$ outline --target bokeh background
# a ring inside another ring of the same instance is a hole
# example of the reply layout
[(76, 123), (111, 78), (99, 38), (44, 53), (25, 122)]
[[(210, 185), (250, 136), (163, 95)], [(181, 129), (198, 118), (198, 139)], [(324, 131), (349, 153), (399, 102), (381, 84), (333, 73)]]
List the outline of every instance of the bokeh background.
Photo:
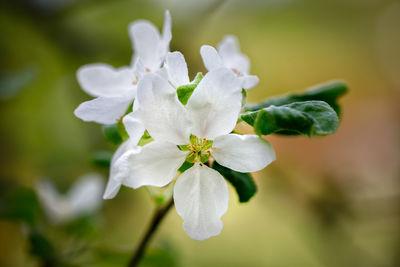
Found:
[[(234, 190), (230, 188), (230, 208), (223, 218), (224, 228), (220, 235), (203, 242), (193, 241), (183, 231), (181, 218), (172, 210), (152, 241), (142, 266), (303, 266), (307, 267), (362, 266), (400, 266), (400, 104), (400, 2), (392, 0), (281, 0), (252, 1), (228, 0), (187, 1), (79, 0), (3, 0), (0, 4), (0, 163), (1, 209), (10, 204), (4, 196), (22, 187), (29, 191), (41, 177), (50, 178), (61, 191), (66, 191), (79, 176), (89, 172), (97, 172), (107, 179), (107, 169), (97, 166), (90, 160), (96, 151), (113, 151), (117, 148), (105, 140), (99, 125), (80, 121), (73, 114), (73, 110), (82, 102), (91, 98), (80, 89), (75, 77), (76, 70), (86, 63), (103, 62), (117, 67), (129, 64), (132, 52), (126, 26), (135, 19), (148, 19), (161, 29), (165, 9), (170, 9), (173, 20), (173, 37), (170, 50), (179, 50), (185, 55), (192, 76), (199, 71), (205, 71), (199, 53), (201, 44), (217, 45), (226, 33), (238, 36), (242, 50), (251, 60), (252, 73), (258, 75), (261, 81), (257, 87), (248, 92), (248, 102), (256, 102), (275, 95), (301, 91), (309, 86), (333, 79), (341, 79), (348, 83), (351, 92), (340, 100), (343, 108), (341, 127), (336, 134), (321, 138), (267, 136), (277, 152), (277, 160), (263, 171), (254, 174), (259, 191), (250, 202), (241, 205)], [(154, 206), (146, 190), (124, 189), (112, 200), (105, 201), (88, 236), (76, 241), (65, 231), (47, 223), (42, 223), (41, 230), (57, 250), (63, 252), (82, 243), (82, 250), (68, 256), (73, 266), (124, 266), (151, 218)], [(34, 256), (24, 224), (3, 217), (0, 221), (0, 266), (43, 266), (39, 258)], [(250, 128), (242, 126), (242, 132), (251, 132)], [(20, 205), (31, 205), (26, 200)]]

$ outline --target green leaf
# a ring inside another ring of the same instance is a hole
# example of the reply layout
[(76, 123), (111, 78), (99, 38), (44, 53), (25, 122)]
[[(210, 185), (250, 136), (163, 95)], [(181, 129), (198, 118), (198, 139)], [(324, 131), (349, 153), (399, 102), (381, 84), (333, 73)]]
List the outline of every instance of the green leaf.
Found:
[(239, 197), (239, 202), (245, 202), (249, 201), (252, 196), (257, 192), (257, 187), (249, 173), (243, 173), (235, 171), (218, 164), (216, 161), (214, 161), (212, 167), (214, 169), (220, 173), (227, 180), (234, 186)]
[(317, 136), (322, 136), (334, 133), (338, 129), (339, 121), (336, 113), (326, 102), (320, 101), (307, 101), (305, 102), (298, 102), (280, 106), (272, 106), (253, 112), (248, 112), (242, 115), (241, 118), (250, 125), (254, 127), (255, 133), (259, 135), (266, 135), (274, 133), (288, 135), (306, 135), (310, 137)]
[(247, 105), (245, 108), (246, 111), (255, 111), (272, 106), (280, 106), (285, 105), (296, 102), (310, 101), (315, 100), (324, 101), (330, 105), (336, 112), (340, 117), (341, 111), (340, 106), (337, 102), (338, 98), (347, 93), (348, 89), (347, 85), (345, 83), (338, 81), (332, 81), (323, 84), (317, 85), (308, 89), (305, 93), (299, 94), (293, 94), (282, 97), (273, 98), (261, 103), (253, 105)]
[(92, 155), (91, 162), (95, 165), (99, 166), (100, 167), (109, 168), (111, 163), (111, 161), (113, 154), (111, 151), (107, 151), (101, 150), (102, 151), (97, 151)]
[(200, 82), (203, 77), (202, 73), (200, 71), (196, 76), (194, 80), (190, 84), (181, 86), (177, 88), (177, 93), (179, 101), (184, 105), (186, 105), (188, 101), (194, 90)]

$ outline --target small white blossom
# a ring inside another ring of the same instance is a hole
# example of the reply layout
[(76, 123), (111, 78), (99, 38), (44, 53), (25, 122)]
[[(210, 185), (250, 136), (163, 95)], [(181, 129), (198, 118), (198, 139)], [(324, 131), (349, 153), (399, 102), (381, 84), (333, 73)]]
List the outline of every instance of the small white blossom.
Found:
[(134, 55), (132, 59), (131, 66), (128, 66), (116, 69), (106, 64), (98, 63), (82, 66), (77, 73), (77, 78), (80, 85), (84, 91), (96, 99), (84, 102), (74, 111), (76, 116), (85, 121), (91, 121), (103, 124), (112, 124), (118, 121), (124, 114), (136, 95), (137, 84), (141, 76), (147, 72), (156, 72), (160, 70), (164, 61), (166, 53), (169, 51), (169, 45), (171, 38), (171, 18), (169, 12), (166, 10), (163, 32), (161, 36), (156, 27), (148, 21), (140, 20), (134, 22), (130, 24), (128, 29), (134, 51)]
[[(216, 171), (203, 164), (212, 156), (219, 164), (240, 172), (251, 172), (261, 170), (275, 159), (275, 153), (269, 143), (254, 135), (244, 135), (230, 134), (235, 126), (241, 109), (242, 89), (240, 80), (227, 68), (214, 69), (205, 75), (192, 94), (185, 107), (177, 98), (176, 88), (189, 82), (187, 66), (182, 54), (175, 52), (167, 54), (166, 67), (169, 80), (159, 75), (150, 73), (145, 75), (139, 82), (136, 103), (138, 103), (135, 111), (124, 118), (124, 123), (127, 129), (132, 129), (134, 124), (142, 123), (155, 141), (142, 147), (125, 145), (113, 160), (110, 177), (114, 184), (122, 184), (134, 188), (145, 186), (165, 186), (175, 178), (181, 165), (187, 160), (195, 164), (177, 178), (174, 190), (174, 201), (178, 213), (184, 220), (183, 227), (190, 237), (197, 240), (202, 240), (219, 234), (222, 229), (221, 217), (227, 210), (229, 197), (228, 188), (224, 178)], [(136, 130), (133, 135), (136, 143), (138, 134)]]
[(65, 195), (60, 194), (51, 181), (44, 179), (37, 181), (35, 188), (40, 202), (47, 216), (52, 223), (57, 224), (61, 224), (66, 223), (78, 218), (92, 213), (100, 208), (103, 202), (101, 196), (102, 192), (104, 189), (104, 182), (102, 177), (97, 174), (88, 174), (83, 176), (77, 180)]
[(249, 75), (250, 67), (250, 63), (248, 57), (240, 52), (238, 41), (236, 37), (231, 35), (229, 35), (224, 37), (222, 41), (218, 46), (218, 51), (211, 46), (207, 45), (202, 45), (200, 52), (206, 69), (210, 71), (218, 68), (225, 67), (231, 69), (239, 79), (242, 88), (247, 90), (257, 85), (259, 81), (258, 77), (254, 75)]

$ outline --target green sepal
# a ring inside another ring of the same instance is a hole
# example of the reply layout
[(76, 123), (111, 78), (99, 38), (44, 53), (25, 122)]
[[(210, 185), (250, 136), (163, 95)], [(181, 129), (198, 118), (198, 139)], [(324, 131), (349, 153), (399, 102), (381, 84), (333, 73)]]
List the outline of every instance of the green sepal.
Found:
[(191, 163), (187, 161), (185, 161), (178, 170), (181, 174), (182, 173), (194, 165), (194, 163)]
[(102, 127), (103, 133), (106, 139), (112, 143), (118, 145), (122, 143), (124, 141), (119, 133), (118, 127), (118, 123), (114, 123), (116, 124), (107, 125), (103, 125)]
[(147, 130), (146, 130), (141, 138), (138, 143), (139, 146), (143, 146), (155, 140), (150, 136), (150, 135)]
[(186, 161), (188, 161), (189, 163), (193, 163), (197, 161), (197, 153), (192, 152), (187, 156)]
[[(113, 124), (107, 125), (103, 125), (102, 127), (104, 136), (112, 143), (118, 145), (129, 138), (129, 136), (127, 132), (123, 123), (123, 115), (118, 121), (118, 122)], [(132, 112), (133, 106), (133, 102), (132, 102), (127, 109), (125, 113), (125, 115), (126, 115)]]
[(257, 191), (257, 187), (249, 173), (243, 173), (232, 170), (221, 165), (214, 161), (212, 167), (212, 168), (220, 173), (224, 178), (230, 182), (235, 189), (237, 193), (239, 198), (239, 202), (244, 203), (242, 202), (247, 202), (254, 196)]
[(247, 91), (244, 89), (242, 89), (242, 107), (245, 107), (247, 100)]
[(122, 139), (122, 141), (128, 140), (129, 136), (127, 132), (123, 123), (122, 118), (118, 121), (117, 125), (117, 129), (119, 134)]
[(187, 85), (183, 85), (177, 88), (177, 95), (180, 102), (184, 105), (186, 105), (188, 101), (194, 90), (200, 82), (203, 77), (202, 73), (200, 72), (199, 72), (191, 83)]
[(197, 141), (197, 137), (195, 135), (191, 134), (189, 140), (190, 138), (190, 142), (192, 145), (196, 145)]
[(339, 121), (337, 114), (326, 102), (320, 101), (308, 101), (304, 102), (298, 102), (280, 106), (271, 106), (257, 111), (244, 113), (241, 117), (245, 122), (254, 127), (255, 133), (259, 135), (266, 135), (274, 133), (286, 135), (305, 135), (310, 137), (317, 136), (323, 136), (334, 133), (338, 129)]
[(341, 110), (340, 106), (337, 102), (339, 98), (343, 95), (348, 92), (348, 87), (344, 82), (338, 81), (331, 81), (326, 83), (314, 86), (310, 88), (303, 93), (297, 94), (291, 94), (286, 96), (269, 99), (264, 102), (252, 105), (246, 105), (245, 108), (246, 111), (255, 111), (266, 108), (270, 106), (280, 106), (285, 105), (296, 102), (310, 101), (315, 100), (323, 101), (329, 104), (335, 111), (340, 117), (341, 113)]
[(177, 145), (178, 149), (182, 151), (190, 151), (190, 148), (186, 145)]
[(100, 151), (96, 151), (92, 156), (91, 161), (94, 165), (105, 168), (109, 168), (111, 164), (111, 160), (113, 155), (113, 152), (109, 151), (101, 150)]
[(206, 153), (201, 153), (199, 157), (200, 157), (200, 161), (203, 163), (206, 163), (209, 159), (210, 158), (210, 154)]
[(134, 100), (128, 107), (125, 113), (125, 115), (126, 115), (132, 112), (133, 110)]
[(103, 125), (102, 127), (104, 136), (112, 143), (118, 145), (122, 143), (124, 141), (129, 138), (129, 136), (125, 128), (121, 118), (117, 123), (108, 125)]
[(203, 142), (203, 150), (207, 150), (211, 148), (213, 144), (213, 141), (212, 140), (208, 140), (205, 142)]

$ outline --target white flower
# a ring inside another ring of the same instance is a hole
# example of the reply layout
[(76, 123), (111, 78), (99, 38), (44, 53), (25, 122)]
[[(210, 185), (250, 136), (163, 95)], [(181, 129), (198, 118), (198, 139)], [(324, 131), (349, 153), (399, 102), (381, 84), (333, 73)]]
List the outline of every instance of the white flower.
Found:
[(103, 197), (105, 199), (112, 199), (119, 192), (122, 182), (125, 177), (125, 173), (123, 169), (121, 169), (121, 165), (115, 164), (117, 160), (126, 158), (129, 154), (134, 153), (139, 153), (141, 150), (143, 148), (137, 145), (145, 130), (140, 122), (132, 116), (125, 116), (123, 120), (126, 130), (129, 136), (129, 139), (122, 143), (118, 148), (114, 154), (111, 160), (110, 175)]
[(254, 135), (244, 135), (230, 134), (236, 124), (241, 107), (241, 83), (230, 70), (226, 68), (215, 69), (206, 74), (193, 92), (185, 107), (177, 98), (176, 87), (189, 82), (186, 62), (180, 53), (176, 52), (167, 54), (166, 65), (170, 81), (156, 74), (146, 74), (139, 83), (137, 97), (138, 107), (136, 111), (126, 116), (126, 126), (130, 128), (130, 119), (141, 122), (155, 141), (139, 148), (129, 149), (113, 162), (110, 180), (118, 181), (127, 186), (134, 188), (145, 186), (164, 186), (171, 182), (177, 174), (178, 169), (187, 159), (195, 164), (179, 176), (174, 187), (174, 201), (178, 213), (184, 220), (183, 227), (190, 237), (197, 240), (202, 240), (219, 234), (222, 228), (221, 216), (225, 213), (228, 207), (229, 194), (227, 185), (222, 176), (216, 171), (203, 164), (211, 155), (219, 164), (240, 172), (251, 172), (261, 170), (275, 159), (275, 154), (269, 143)]
[(106, 64), (99, 63), (82, 66), (77, 73), (77, 78), (80, 85), (84, 91), (96, 99), (81, 103), (74, 113), (76, 116), (85, 121), (91, 121), (103, 124), (112, 124), (118, 121), (124, 114), (136, 95), (137, 84), (140, 77), (147, 72), (157, 72), (162, 66), (166, 54), (169, 50), (169, 45), (171, 38), (171, 18), (169, 12), (166, 11), (162, 37), (155, 26), (149, 22), (144, 20), (135, 21), (129, 25), (129, 33), (134, 51), (134, 55), (130, 66), (120, 68), (116, 69)]
[(218, 46), (218, 52), (212, 46), (206, 45), (202, 45), (200, 52), (206, 69), (210, 71), (218, 68), (225, 67), (231, 69), (236, 75), (240, 81), (241, 87), (247, 90), (257, 85), (259, 81), (258, 77), (254, 75), (249, 75), (250, 67), (250, 63), (248, 57), (240, 52), (240, 50), (237, 38), (234, 36), (229, 35), (224, 37), (222, 41)]
[(35, 188), (40, 202), (47, 216), (53, 224), (63, 224), (78, 218), (89, 214), (99, 209), (102, 204), (101, 194), (104, 188), (104, 183), (102, 177), (97, 174), (88, 174), (78, 179), (70, 189), (67, 194), (61, 195), (50, 180), (39, 180), (36, 184)]

